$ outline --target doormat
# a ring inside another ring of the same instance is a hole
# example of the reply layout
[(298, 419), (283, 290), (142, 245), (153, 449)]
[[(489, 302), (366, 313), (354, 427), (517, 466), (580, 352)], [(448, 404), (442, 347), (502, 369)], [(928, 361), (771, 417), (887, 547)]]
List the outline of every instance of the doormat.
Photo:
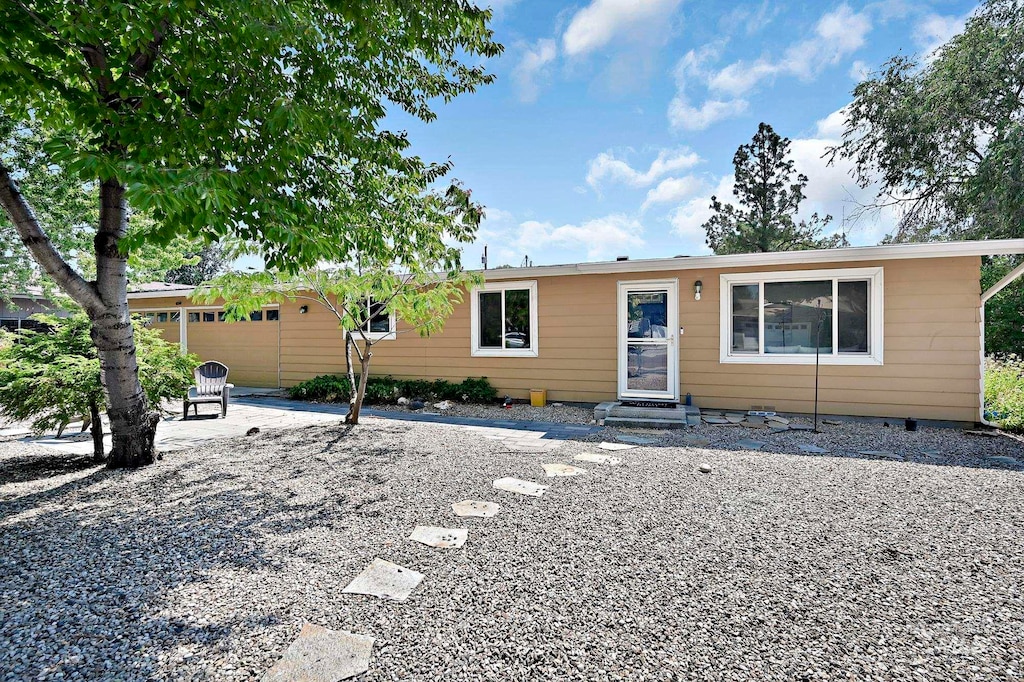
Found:
[(628, 401), (621, 401), (622, 406), (630, 407), (649, 408), (653, 408), (676, 409), (678, 404), (679, 403), (665, 402), (641, 401), (632, 400)]

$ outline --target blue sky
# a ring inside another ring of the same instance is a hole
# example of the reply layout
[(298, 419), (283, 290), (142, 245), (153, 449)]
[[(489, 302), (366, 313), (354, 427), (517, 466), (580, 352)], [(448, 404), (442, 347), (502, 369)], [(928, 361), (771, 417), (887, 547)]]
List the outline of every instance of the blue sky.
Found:
[(465, 266), (477, 266), (484, 243), (489, 246), (490, 265), (519, 264), (527, 257), (539, 264), (708, 253), (701, 227), (711, 195), (731, 196), (732, 155), (739, 144), (749, 141), (761, 120), (793, 140), (792, 155), (799, 170), (810, 177), (804, 209), (834, 215), (833, 229), (846, 229), (853, 244), (875, 244), (892, 227), (892, 213), (849, 219), (857, 204), (873, 194), (855, 186), (844, 167), (827, 167), (820, 156), (842, 131), (842, 111), (857, 80), (897, 53), (926, 55), (960, 29), (975, 3), (949, 0), (866, 2), (701, 2), (681, 0), (582, 0), (573, 4), (546, 0), (493, 0), (495, 37), (507, 48), (501, 57), (487, 62), (498, 82), (437, 108), (438, 119), (429, 125), (392, 118), (391, 125), (409, 130), (414, 152), (430, 160), (453, 159), (454, 173), (489, 210), (476, 243), (465, 250)]

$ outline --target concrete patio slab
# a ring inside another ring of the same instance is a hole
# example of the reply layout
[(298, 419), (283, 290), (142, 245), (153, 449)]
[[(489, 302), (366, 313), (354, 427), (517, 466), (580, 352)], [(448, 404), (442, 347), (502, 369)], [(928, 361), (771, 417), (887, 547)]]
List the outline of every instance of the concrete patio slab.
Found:
[[(275, 391), (246, 389), (242, 398), (233, 397), (226, 416), (222, 418), (218, 411), (182, 419), (178, 404), (167, 402), (164, 406), (166, 413), (157, 428), (156, 446), (159, 451), (166, 452), (197, 447), (218, 439), (244, 436), (254, 427), (263, 432), (276, 429), (298, 428), (325, 423), (341, 424), (347, 411), (347, 405), (309, 403), (278, 397)], [(502, 442), (511, 450), (522, 452), (547, 452), (556, 449), (566, 440), (601, 431), (600, 427), (528, 421), (517, 422), (375, 410), (366, 407), (362, 413), (366, 418), (393, 419), (449, 424), (477, 431), (485, 438)], [(92, 441), (89, 433), (79, 433), (80, 423), (69, 424), (61, 438), (52, 433), (35, 439), (25, 424), (1, 424), (0, 436), (21, 437), (25, 441), (77, 455), (92, 454)], [(105, 441), (108, 451), (111, 444), (109, 424), (104, 420)]]

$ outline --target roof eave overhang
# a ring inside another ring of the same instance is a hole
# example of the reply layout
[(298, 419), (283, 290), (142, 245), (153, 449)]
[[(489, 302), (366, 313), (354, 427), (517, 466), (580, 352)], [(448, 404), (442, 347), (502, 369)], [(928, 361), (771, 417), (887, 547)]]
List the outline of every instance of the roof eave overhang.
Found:
[(708, 269), (714, 270), (785, 265), (795, 266), (825, 263), (978, 256), (993, 255), (1024, 254), (1024, 239), (1013, 239), (888, 245), (815, 250), (748, 254), (699, 256), (655, 259), (647, 259), (518, 268), (506, 268), (483, 271), (486, 280), (497, 280), (589, 274), (658, 272), (662, 271)]

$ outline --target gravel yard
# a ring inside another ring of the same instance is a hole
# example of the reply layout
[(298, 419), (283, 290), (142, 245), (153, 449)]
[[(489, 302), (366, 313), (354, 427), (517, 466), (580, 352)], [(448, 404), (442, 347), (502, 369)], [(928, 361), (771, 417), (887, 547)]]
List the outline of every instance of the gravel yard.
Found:
[[(323, 426), (265, 433), (174, 453), (143, 471), (109, 472), (47, 449), (0, 441), (0, 679), (259, 680), (307, 621), (376, 637), (368, 680), (836, 679), (1009, 680), (1024, 677), (1024, 474), (1019, 466), (993, 460), (990, 456), (1024, 457), (1021, 443), (929, 429), (913, 433), (855, 423), (829, 427), (824, 435), (709, 426), (661, 435), (661, 443), (619, 452), (621, 466), (576, 463), (589, 472), (573, 478), (542, 479), (541, 465), (595, 450), (600, 437), (568, 442), (551, 453), (511, 452), (504, 443), (457, 426), (370, 419), (359, 427)], [(376, 556), (426, 574), (405, 604), (340, 592)], [(460, 549), (432, 549), (406, 540), (415, 525), (469, 527), (469, 541)], [(542, 498), (529, 498), (492, 490), (492, 480), (509, 475), (552, 485)], [(490, 519), (453, 517), (449, 504), (468, 498), (498, 501), (502, 510)], [(852, 454), (861, 447), (905, 453), (908, 462)], [(828, 455), (794, 455), (796, 443), (816, 443), (836, 452)], [(729, 449), (741, 437), (768, 442), (762, 452)], [(683, 437), (705, 435), (714, 449), (685, 448)], [(939, 448), (940, 456), (910, 454)]]

